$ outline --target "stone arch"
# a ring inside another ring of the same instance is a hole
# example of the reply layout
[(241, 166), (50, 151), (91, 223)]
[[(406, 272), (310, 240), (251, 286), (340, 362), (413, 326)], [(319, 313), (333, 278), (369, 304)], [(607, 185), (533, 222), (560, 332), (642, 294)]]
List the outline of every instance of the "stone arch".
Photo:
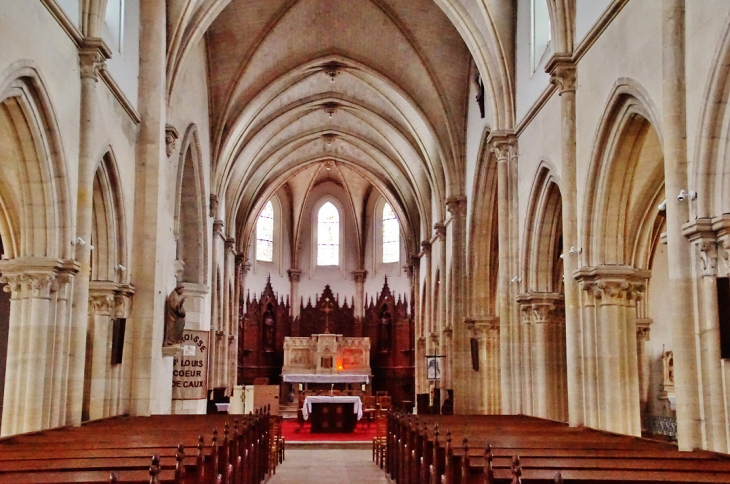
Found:
[(694, 169), (691, 175), (690, 188), (694, 185), (698, 194), (697, 201), (690, 206), (696, 209), (696, 218), (708, 218), (730, 212), (730, 164), (727, 156), (730, 125), (730, 19), (726, 19), (726, 27), (722, 34), (715, 52), (711, 70), (705, 87), (700, 117), (699, 138), (695, 144)]
[(123, 283), (128, 280), (128, 253), (126, 231), (126, 223), (124, 199), (119, 174), (113, 152), (110, 148), (103, 157), (94, 177), (93, 186), (92, 235), (92, 242), (94, 249), (91, 254), (91, 280)]
[[(484, 160), (478, 165), (472, 194), (473, 206), (469, 223), (469, 237), (468, 264), (470, 272), (470, 287), (471, 315), (476, 316), (492, 316), (496, 314), (496, 300), (498, 285), (498, 261), (499, 257), (497, 203), (497, 161), (493, 153), (489, 150), (485, 140), (482, 146), (481, 155), (478, 160)], [(482, 139), (486, 140), (487, 136)]]
[(563, 273), (562, 256), (564, 251), (562, 245), (562, 203), (559, 182), (554, 171), (547, 162), (543, 161), (539, 166), (532, 189), (528, 204), (523, 251), (523, 258), (525, 270), (524, 287), (529, 291), (563, 294), (563, 284), (562, 277)]
[(0, 227), (7, 241), (6, 254), (8, 258), (27, 257), (46, 257), (64, 259), (72, 259), (71, 232), (72, 226), (70, 212), (68, 179), (61, 140), (55, 114), (40, 75), (31, 63), (21, 61), (10, 67), (0, 78), (0, 137), (8, 141), (0, 156), (2, 160), (2, 171), (13, 176), (13, 187), (4, 184), (0, 189), (1, 208)]
[(207, 284), (208, 240), (206, 236), (207, 228), (205, 185), (201, 147), (197, 125), (191, 124), (186, 131), (180, 151), (180, 158), (178, 163), (174, 225), (174, 231), (177, 242), (177, 258), (184, 262), (181, 282), (193, 283), (202, 285)]
[(664, 173), (661, 132), (658, 128), (656, 111), (643, 90), (631, 80), (622, 79), (616, 83), (597, 131), (592, 151), (583, 214), (582, 260), (592, 266), (604, 264), (630, 264), (633, 259), (633, 247), (630, 242), (635, 240), (641, 228), (642, 216), (656, 198), (659, 187), (663, 187)]

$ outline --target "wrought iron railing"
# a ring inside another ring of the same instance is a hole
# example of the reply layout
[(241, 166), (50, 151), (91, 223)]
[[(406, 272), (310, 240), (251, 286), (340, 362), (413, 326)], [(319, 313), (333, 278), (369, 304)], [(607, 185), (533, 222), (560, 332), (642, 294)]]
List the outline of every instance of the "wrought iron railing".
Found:
[(672, 441), (677, 439), (677, 419), (673, 417), (650, 415), (647, 418), (648, 430), (649, 434), (669, 437)]

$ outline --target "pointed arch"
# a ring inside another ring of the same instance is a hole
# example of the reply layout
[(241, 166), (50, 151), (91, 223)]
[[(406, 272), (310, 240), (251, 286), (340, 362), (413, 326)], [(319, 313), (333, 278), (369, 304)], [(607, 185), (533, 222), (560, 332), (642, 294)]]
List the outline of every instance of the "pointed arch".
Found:
[(70, 191), (66, 164), (57, 121), (50, 99), (38, 71), (31, 61), (19, 61), (8, 68), (0, 77), (0, 138), (8, 140), (0, 156), (2, 171), (13, 176), (14, 180), (0, 188), (0, 196), (3, 200), (2, 206), (4, 230), (9, 231), (8, 258), (33, 256), (72, 259), (72, 227), (70, 209)]
[(582, 248), (584, 252), (583, 257), (587, 264), (592, 266), (604, 264), (632, 264), (634, 248), (631, 244), (638, 236), (646, 209), (656, 199), (659, 186), (663, 193), (664, 174), (661, 132), (657, 124), (656, 110), (643, 89), (631, 79), (621, 79), (615, 84), (594, 140), (588, 176), (583, 218)]
[(730, 15), (725, 22), (726, 27), (721, 36), (716, 49), (704, 92), (700, 117), (699, 138), (695, 144), (695, 158), (698, 163), (693, 163), (694, 169), (689, 183), (697, 187), (698, 198), (695, 204), (696, 210), (696, 218), (708, 218), (730, 212), (730, 162), (728, 162), (728, 152), (730, 145)]
[(207, 230), (205, 179), (198, 128), (194, 123), (187, 128), (181, 147), (177, 173), (176, 197), (174, 223), (174, 232), (177, 243), (177, 257), (184, 262), (182, 281), (204, 285), (207, 284), (208, 245)]
[(559, 181), (549, 163), (542, 161), (538, 169), (528, 203), (523, 250), (523, 256), (525, 271), (524, 287), (530, 292), (554, 293), (559, 294), (563, 293), (563, 267), (561, 255), (563, 254), (562, 239), (562, 204)]
[(91, 280), (124, 283), (128, 280), (128, 256), (125, 208), (122, 186), (113, 151), (110, 147), (103, 157), (94, 177), (93, 186), (92, 227), (92, 243), (95, 248), (91, 253)]

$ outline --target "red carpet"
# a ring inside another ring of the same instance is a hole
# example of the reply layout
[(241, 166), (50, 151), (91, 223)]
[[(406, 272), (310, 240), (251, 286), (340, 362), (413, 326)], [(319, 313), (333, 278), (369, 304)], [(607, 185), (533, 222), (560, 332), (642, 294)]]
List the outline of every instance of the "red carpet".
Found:
[(359, 421), (353, 433), (310, 433), (310, 424), (305, 422), (304, 426), (300, 428), (299, 423), (294, 419), (285, 419), (282, 425), (282, 434), (286, 442), (326, 442), (330, 441), (347, 442), (372, 442), (373, 437), (375, 437), (375, 424), (371, 424), (369, 428), (366, 421)]

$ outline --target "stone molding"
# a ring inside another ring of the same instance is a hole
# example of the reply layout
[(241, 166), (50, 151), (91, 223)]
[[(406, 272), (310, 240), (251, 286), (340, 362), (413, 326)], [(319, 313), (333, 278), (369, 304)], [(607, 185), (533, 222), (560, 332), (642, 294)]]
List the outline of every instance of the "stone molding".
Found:
[(214, 218), (216, 216), (219, 204), (219, 198), (216, 194), (212, 194), (210, 195), (209, 204), (209, 216), (210, 218)]
[(495, 155), (498, 163), (505, 163), (514, 157), (517, 144), (517, 139), (511, 131), (495, 131), (488, 136), (487, 143), (491, 151)]
[(446, 199), (446, 206), (447, 210), (452, 217), (457, 217), (465, 216), (467, 211), (467, 196), (456, 196), (454, 197), (450, 197)]
[(517, 298), (517, 302), (520, 306), (520, 310), (525, 314), (526, 324), (564, 324), (564, 295), (555, 293), (543, 292), (530, 292), (521, 294)]
[(555, 54), (548, 63), (545, 70), (550, 74), (550, 82), (558, 87), (559, 95), (566, 93), (574, 93), (576, 89), (576, 65), (570, 54)]
[(356, 283), (364, 283), (367, 277), (368, 272), (365, 270), (356, 270), (352, 272), (354, 279)]
[(582, 267), (575, 271), (574, 276), (584, 290), (594, 302), (599, 300), (601, 305), (629, 305), (642, 299), (642, 295), (646, 288), (651, 272), (647, 270), (637, 269), (630, 266), (620, 265), (603, 265), (594, 267)]
[(650, 326), (653, 322), (653, 320), (649, 318), (644, 318), (638, 319), (637, 317), (636, 322), (636, 331), (637, 341), (642, 342), (646, 342), (650, 341)]
[(434, 224), (433, 229), (434, 227), (434, 234), (437, 239), (443, 242), (446, 238), (446, 229), (445, 224), (439, 222)]
[(85, 38), (79, 46), (79, 59), (80, 75), (82, 79), (92, 79), (97, 83), (101, 76), (101, 72), (106, 68), (106, 60), (112, 57), (111, 51), (101, 38)]
[(302, 269), (292, 268), (288, 270), (287, 271), (290, 282), (300, 282), (301, 279)]
[(223, 238), (223, 227), (224, 223), (223, 220), (217, 219), (213, 221), (213, 233), (214, 237), (219, 237)]
[(165, 138), (166, 154), (169, 159), (174, 152), (176, 148), (176, 143), (179, 138), (179, 133), (175, 127), (170, 124), (166, 124), (165, 129)]

